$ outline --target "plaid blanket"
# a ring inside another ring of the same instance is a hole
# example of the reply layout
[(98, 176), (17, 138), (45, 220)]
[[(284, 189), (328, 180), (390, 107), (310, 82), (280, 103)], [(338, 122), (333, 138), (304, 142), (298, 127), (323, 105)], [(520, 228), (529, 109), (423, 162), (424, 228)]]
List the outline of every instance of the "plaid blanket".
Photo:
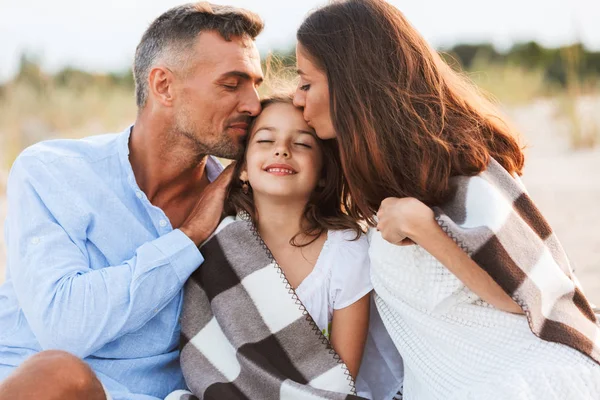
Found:
[[(229, 217), (222, 222), (214, 235), (202, 246), (202, 251), (207, 257), (203, 264), (191, 277), (185, 287), (181, 325), (182, 329), (181, 363), (186, 383), (193, 394), (200, 399), (357, 399), (354, 383), (346, 367), (305, 309), (266, 246), (255, 231), (251, 222)], [(189, 399), (195, 398), (182, 392), (179, 397), (173, 396), (168, 398)]]
[(572, 271), (568, 258), (554, 233), (526, 192), (519, 180), (512, 177), (499, 163), (492, 159), (488, 169), (477, 176), (453, 178), (454, 195), (448, 203), (434, 209), (437, 221), (444, 231), (522, 307), (528, 319), (532, 332), (542, 339), (566, 345), (588, 356), (600, 364), (600, 326)]

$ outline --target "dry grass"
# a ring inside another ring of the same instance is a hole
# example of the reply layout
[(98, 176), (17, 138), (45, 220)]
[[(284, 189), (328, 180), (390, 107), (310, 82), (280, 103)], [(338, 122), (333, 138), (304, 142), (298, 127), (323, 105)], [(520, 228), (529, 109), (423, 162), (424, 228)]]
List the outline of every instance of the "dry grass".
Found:
[(592, 81), (582, 84), (579, 80), (576, 72), (578, 68), (577, 59), (569, 52), (565, 52), (569, 67), (566, 88), (549, 85), (545, 82), (543, 70), (527, 69), (511, 64), (502, 65), (490, 63), (483, 59), (476, 59), (472, 69), (468, 76), (485, 94), (507, 107), (515, 108), (531, 104), (540, 99), (552, 99), (554, 113), (553, 118), (561, 125), (561, 129), (569, 140), (569, 147), (575, 150), (593, 148), (600, 145), (600, 89), (596, 83)]
[(529, 70), (518, 66), (507, 64), (502, 65), (490, 63), (484, 59), (479, 58), (474, 61), (472, 69), (468, 74), (469, 78), (484, 92), (488, 94), (495, 99), (508, 106), (514, 106), (526, 104), (539, 97), (547, 95), (551, 92), (544, 80), (544, 74), (542, 70)]
[(121, 130), (124, 125), (133, 121), (136, 111), (132, 90), (116, 87), (93, 86), (83, 90), (74, 90), (68, 87), (59, 87), (51, 85), (40, 88), (24, 83), (14, 83), (5, 87), (0, 98), (0, 135), (3, 152), (0, 156), (5, 168), (10, 166), (15, 157), (26, 147), (41, 140), (54, 137), (79, 137), (108, 132)]

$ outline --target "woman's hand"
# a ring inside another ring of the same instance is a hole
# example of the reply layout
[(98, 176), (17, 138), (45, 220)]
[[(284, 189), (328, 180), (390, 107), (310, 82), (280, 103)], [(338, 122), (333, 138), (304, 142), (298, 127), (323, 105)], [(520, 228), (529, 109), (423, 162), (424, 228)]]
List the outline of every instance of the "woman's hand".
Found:
[(377, 228), (385, 240), (396, 245), (409, 245), (414, 244), (413, 236), (418, 230), (421, 225), (429, 223), (434, 220), (434, 213), (430, 208), (420, 201), (414, 198), (386, 198), (382, 202), (377, 214), (378, 221)]
[(508, 312), (522, 314), (522, 310), (487, 273), (468, 256), (441, 228), (435, 220), (433, 210), (415, 198), (387, 198), (382, 203), (377, 215), (379, 221), (377, 227), (386, 241), (398, 245), (418, 244), (439, 261), (452, 273), (477, 295), (485, 301), (499, 309)]

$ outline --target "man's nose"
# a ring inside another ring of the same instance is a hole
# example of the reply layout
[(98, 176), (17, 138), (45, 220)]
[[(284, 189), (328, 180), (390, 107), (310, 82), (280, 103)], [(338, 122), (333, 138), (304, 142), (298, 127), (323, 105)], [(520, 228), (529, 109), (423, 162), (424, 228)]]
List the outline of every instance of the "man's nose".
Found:
[(240, 105), (240, 112), (248, 114), (251, 116), (257, 116), (261, 111), (261, 107), (260, 98), (258, 92), (253, 88), (244, 98)]

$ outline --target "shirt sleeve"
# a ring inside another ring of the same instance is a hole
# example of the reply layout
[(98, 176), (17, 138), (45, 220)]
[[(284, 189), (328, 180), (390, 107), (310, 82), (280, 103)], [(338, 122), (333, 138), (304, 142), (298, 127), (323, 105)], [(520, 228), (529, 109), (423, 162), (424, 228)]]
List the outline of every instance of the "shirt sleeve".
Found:
[[(54, 216), (53, 211), (42, 199), (41, 192), (46, 196), (66, 196), (59, 189), (62, 178), (48, 172), (43, 163), (32, 156), (18, 158), (11, 171), (7, 187), (8, 211), (6, 234), (9, 273), (20, 305), (29, 325), (43, 349), (58, 349), (67, 351), (83, 358), (95, 352), (111, 341), (141, 328), (176, 296), (191, 273), (204, 261), (196, 245), (181, 231), (175, 230), (137, 248), (130, 259), (121, 264), (91, 270), (85, 245), (80, 244), (86, 239), (70, 237)], [(69, 198), (63, 198), (59, 206), (69, 207)]]
[(355, 235), (354, 232), (348, 231), (337, 232), (341, 237), (336, 243), (336, 253), (333, 260), (331, 284), (330, 289), (334, 309), (343, 309), (353, 304), (369, 293), (373, 288), (370, 277), (370, 266), (368, 250), (369, 246), (367, 238), (364, 234), (359, 239), (352, 241)]

